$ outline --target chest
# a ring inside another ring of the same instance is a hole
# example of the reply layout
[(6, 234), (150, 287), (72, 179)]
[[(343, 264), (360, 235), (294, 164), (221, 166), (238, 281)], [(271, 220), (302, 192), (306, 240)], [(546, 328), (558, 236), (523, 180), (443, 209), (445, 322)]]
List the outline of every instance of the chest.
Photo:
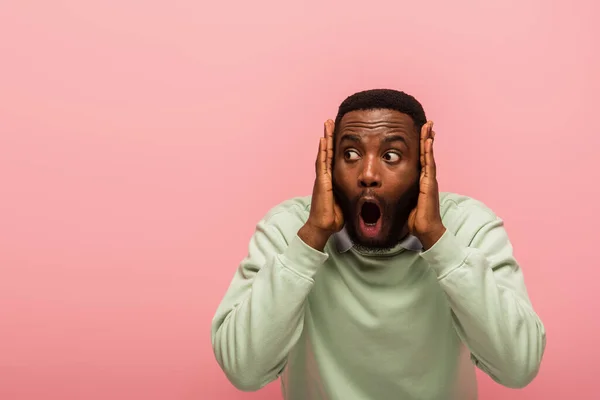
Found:
[(438, 283), (436, 275), (416, 253), (409, 253), (381, 260), (351, 255), (333, 255), (315, 277), (315, 284), (308, 298), (308, 314), (319, 338), (343, 352), (345, 348), (355, 347), (358, 342), (364, 345), (364, 352), (376, 351), (392, 352), (396, 350), (405, 354), (413, 350), (419, 351), (431, 347), (432, 343), (446, 340), (453, 330), (451, 310), (445, 294)]

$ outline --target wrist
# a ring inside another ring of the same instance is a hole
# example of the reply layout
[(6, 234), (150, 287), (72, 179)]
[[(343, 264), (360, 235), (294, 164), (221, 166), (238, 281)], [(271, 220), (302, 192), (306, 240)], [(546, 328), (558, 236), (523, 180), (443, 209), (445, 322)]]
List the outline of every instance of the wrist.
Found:
[(441, 224), (428, 231), (424, 233), (417, 236), (423, 247), (424, 252), (429, 249), (435, 245), (439, 239), (443, 236), (447, 229)]
[(300, 239), (309, 246), (318, 251), (323, 252), (331, 233), (323, 231), (323, 230), (315, 227), (308, 222), (302, 226), (298, 232)]

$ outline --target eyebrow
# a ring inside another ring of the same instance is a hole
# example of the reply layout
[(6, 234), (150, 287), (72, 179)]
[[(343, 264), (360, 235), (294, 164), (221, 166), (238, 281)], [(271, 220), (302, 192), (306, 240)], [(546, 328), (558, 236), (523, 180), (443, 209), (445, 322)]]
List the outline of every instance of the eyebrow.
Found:
[(406, 145), (408, 145), (407, 141), (405, 137), (401, 135), (388, 135), (390, 136), (386, 136), (383, 140), (384, 143), (389, 143), (399, 141), (403, 142)]
[[(408, 143), (405, 137), (401, 135), (389, 135), (384, 137), (383, 142), (386, 143), (390, 143), (399, 141), (404, 143), (404, 144), (408, 146)], [(345, 134), (340, 138), (340, 143), (346, 140), (354, 142), (359, 143), (362, 141), (360, 136), (353, 134)]]
[(348, 141), (359, 143), (361, 142), (361, 140), (360, 136), (353, 134), (345, 134), (341, 137), (340, 142), (340, 143), (347, 140)]

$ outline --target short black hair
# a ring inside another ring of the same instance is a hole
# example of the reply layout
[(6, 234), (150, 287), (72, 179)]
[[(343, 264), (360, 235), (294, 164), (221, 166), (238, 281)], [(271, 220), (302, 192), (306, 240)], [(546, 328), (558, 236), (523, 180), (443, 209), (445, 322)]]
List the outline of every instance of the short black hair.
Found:
[(335, 132), (337, 133), (338, 127), (343, 116), (348, 113), (353, 111), (383, 109), (395, 110), (405, 114), (411, 117), (418, 134), (422, 127), (427, 121), (424, 109), (416, 98), (404, 92), (391, 89), (372, 89), (358, 92), (346, 98), (339, 107), (338, 113), (335, 120)]

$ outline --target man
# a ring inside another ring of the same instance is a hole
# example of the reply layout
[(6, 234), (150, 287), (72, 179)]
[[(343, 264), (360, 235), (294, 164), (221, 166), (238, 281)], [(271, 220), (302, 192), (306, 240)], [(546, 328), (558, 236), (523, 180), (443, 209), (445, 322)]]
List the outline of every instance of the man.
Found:
[(353, 94), (341, 104), (335, 123), (327, 120), (316, 163), (316, 177), (312, 196), (288, 200), (273, 208), (258, 224), (246, 258), (242, 261), (212, 323), (212, 340), (216, 359), (230, 381), (240, 390), (255, 391), (281, 376), (282, 391), (286, 400), (469, 400), (478, 398), (474, 364), (503, 386), (522, 389), (536, 376), (545, 347), (545, 331), (529, 300), (520, 268), (515, 259), (502, 220), (482, 203), (462, 195), (438, 192), (433, 146), (435, 134), (419, 102), (411, 96), (394, 90), (371, 90)]

